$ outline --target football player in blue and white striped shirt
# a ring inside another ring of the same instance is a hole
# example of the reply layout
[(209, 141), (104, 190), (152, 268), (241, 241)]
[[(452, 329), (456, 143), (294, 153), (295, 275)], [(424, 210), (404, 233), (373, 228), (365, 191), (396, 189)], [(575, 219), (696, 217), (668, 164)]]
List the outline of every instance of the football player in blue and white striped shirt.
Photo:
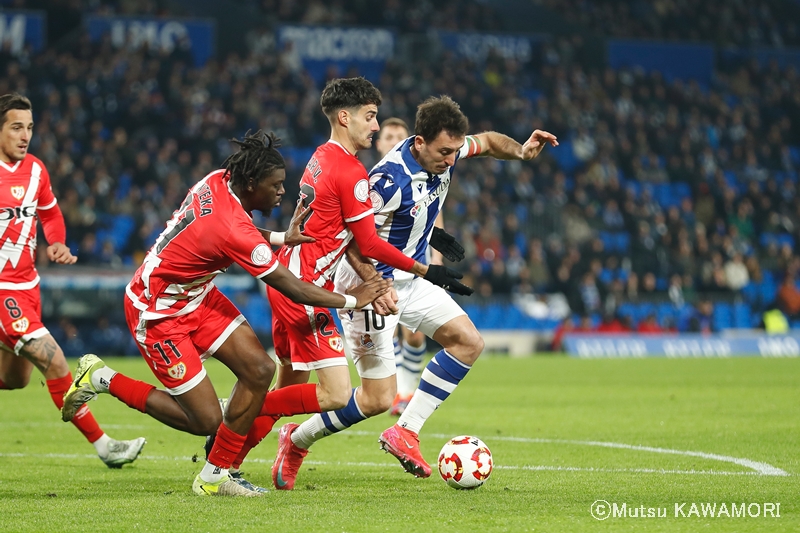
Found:
[[(397, 329), (393, 341), (397, 374), (397, 392), (390, 409), (390, 415), (397, 416), (402, 414), (418, 385), (423, 367), (423, 360), (427, 350), (426, 335), (421, 331), (413, 331), (401, 324)], [(410, 131), (405, 121), (399, 118), (391, 117), (382, 121), (379, 136), (374, 144), (381, 158), (385, 157), (395, 145), (408, 138)], [(428, 251), (430, 264), (443, 264), (442, 253), (429, 246)], [(434, 228), (444, 229), (443, 216), (440, 211), (434, 224)], [(448, 259), (455, 261), (463, 258), (463, 248), (461, 254)]]
[[(343, 409), (315, 415), (297, 428), (292, 440), (300, 448), (307, 448), (322, 437), (341, 431), (364, 419), (384, 412), (391, 406), (397, 387), (393, 335), (398, 324), (423, 333), (443, 346), (426, 367), (416, 391), (397, 423), (382, 433), (380, 439), (382, 448), (399, 459), (406, 471), (418, 477), (430, 477), (431, 469), (419, 450), (418, 432), (435, 409), (452, 393), (482, 352), (484, 341), (474, 325), (445, 289), (460, 294), (471, 294), (472, 290), (457, 282), (444, 288), (386, 265), (365, 260), (356, 250), (348, 251), (348, 261), (340, 263), (335, 278), (335, 291), (342, 293), (366, 280), (379, 276), (393, 279), (397, 302), (381, 296), (372, 306), (395, 312), (384, 317), (370, 309), (340, 312), (347, 351), (354, 361), (361, 379), (361, 386), (355, 389), (348, 406)], [(452, 245), (452, 236), (438, 233), (433, 241), (434, 223), (445, 200), (456, 163), (463, 158), (486, 156), (507, 160), (530, 160), (538, 156), (546, 144), (558, 146), (556, 136), (536, 129), (523, 145), (496, 131), (467, 136), (468, 120), (451, 97), (430, 97), (417, 108), (414, 135), (395, 145), (370, 172), (371, 196), (378, 235), (416, 261), (425, 261), (429, 242), (442, 252)]]

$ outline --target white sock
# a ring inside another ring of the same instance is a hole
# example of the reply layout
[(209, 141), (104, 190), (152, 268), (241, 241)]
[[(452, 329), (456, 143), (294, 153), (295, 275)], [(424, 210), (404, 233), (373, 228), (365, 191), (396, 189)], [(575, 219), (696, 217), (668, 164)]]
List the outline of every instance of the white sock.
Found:
[(204, 466), (199, 475), (202, 480), (209, 483), (216, 483), (221, 479), (228, 476), (229, 470), (214, 465), (208, 462)]
[(405, 344), (401, 347), (402, 359), (402, 365), (397, 367), (397, 374), (398, 392), (405, 396), (412, 395), (417, 388), (419, 384), (423, 367), (424, 367), (423, 361), (426, 351), (426, 342), (419, 347), (415, 347)]
[(111, 379), (118, 373), (107, 366), (105, 366), (93, 372), (90, 378), (92, 385), (97, 392), (104, 393), (108, 393)]
[(101, 458), (106, 458), (108, 455), (108, 445), (111, 440), (109, 436), (104, 433), (101, 437), (92, 443), (96, 450), (98, 454)]
[(291, 434), (291, 439), (294, 444), (300, 448), (307, 449), (315, 442), (325, 436), (325, 424), (320, 414), (315, 414), (298, 426)]

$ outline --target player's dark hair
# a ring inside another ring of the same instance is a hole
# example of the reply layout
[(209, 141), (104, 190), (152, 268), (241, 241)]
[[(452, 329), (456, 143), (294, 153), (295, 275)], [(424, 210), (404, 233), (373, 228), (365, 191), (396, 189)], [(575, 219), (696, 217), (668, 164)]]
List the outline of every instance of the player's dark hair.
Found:
[(30, 101), (28, 98), (17, 93), (11, 93), (0, 96), (0, 128), (4, 127), (7, 117), (8, 110), (32, 110), (32, 106)]
[(437, 97), (430, 97), (418, 106), (415, 122), (415, 135), (421, 136), (426, 142), (432, 142), (443, 130), (453, 137), (466, 136), (469, 130), (469, 123), (467, 118), (460, 109), (459, 105), (448, 96), (444, 95)]
[(280, 140), (272, 133), (265, 133), (259, 130), (251, 136), (249, 130), (243, 140), (231, 139), (231, 141), (240, 147), (239, 151), (231, 155), (223, 162), (222, 166), (230, 176), (230, 182), (231, 186), (245, 187), (251, 177), (254, 182), (258, 182), (270, 175), (274, 170), (286, 168), (284, 158), (277, 149), (280, 145)]
[(320, 102), (323, 112), (330, 118), (343, 109), (353, 109), (372, 104), (380, 106), (382, 102), (381, 92), (369, 81), (362, 77), (353, 78), (337, 78), (328, 82), (322, 92)]

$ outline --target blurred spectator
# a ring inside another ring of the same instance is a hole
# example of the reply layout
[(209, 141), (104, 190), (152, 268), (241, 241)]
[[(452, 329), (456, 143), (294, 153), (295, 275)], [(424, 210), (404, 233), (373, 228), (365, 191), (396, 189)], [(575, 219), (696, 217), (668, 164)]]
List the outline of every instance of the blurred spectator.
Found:
[(689, 321), (688, 331), (698, 333), (708, 334), (716, 332), (713, 319), (713, 314), (714, 308), (713, 303), (709, 300), (701, 300), (698, 304), (696, 309)]
[(613, 334), (618, 333), (624, 333), (631, 330), (626, 326), (621, 318), (614, 314), (608, 313), (604, 313), (601, 324), (595, 329), (599, 333)]
[(748, 284), (750, 280), (747, 266), (746, 266), (740, 253), (735, 253), (731, 259), (726, 262), (724, 268), (725, 278), (730, 289), (734, 291), (739, 291)]
[(657, 321), (655, 313), (650, 313), (642, 320), (637, 328), (637, 333), (648, 334), (656, 334), (661, 333), (664, 331), (659, 325)]
[(800, 319), (800, 291), (797, 287), (794, 273), (787, 271), (784, 276), (783, 280), (777, 294), (777, 300), (778, 306), (782, 312), (790, 318), (790, 320)]
[(554, 331), (550, 349), (554, 352), (561, 352), (563, 348), (563, 339), (566, 334), (576, 331), (574, 320), (572, 316), (568, 316), (558, 325)]

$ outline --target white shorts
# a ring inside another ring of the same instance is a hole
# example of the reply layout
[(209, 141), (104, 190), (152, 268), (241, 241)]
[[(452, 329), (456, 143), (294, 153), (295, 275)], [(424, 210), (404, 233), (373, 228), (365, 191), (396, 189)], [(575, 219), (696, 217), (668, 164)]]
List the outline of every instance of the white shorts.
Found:
[[(416, 278), (411, 280), (395, 282), (394, 287), (398, 295), (398, 314), (387, 316), (376, 315), (370, 306), (361, 310), (337, 310), (341, 320), (346, 353), (353, 360), (361, 378), (374, 379), (381, 379), (394, 375), (396, 370), (393, 342), (394, 333), (399, 322), (413, 331), (421, 331), (427, 336), (431, 338), (440, 327), (453, 319), (466, 314), (445, 290), (421, 278)], [(348, 277), (346, 269), (338, 269), (335, 291), (341, 293), (347, 288), (357, 285), (353, 280), (362, 281), (354, 274)]]

